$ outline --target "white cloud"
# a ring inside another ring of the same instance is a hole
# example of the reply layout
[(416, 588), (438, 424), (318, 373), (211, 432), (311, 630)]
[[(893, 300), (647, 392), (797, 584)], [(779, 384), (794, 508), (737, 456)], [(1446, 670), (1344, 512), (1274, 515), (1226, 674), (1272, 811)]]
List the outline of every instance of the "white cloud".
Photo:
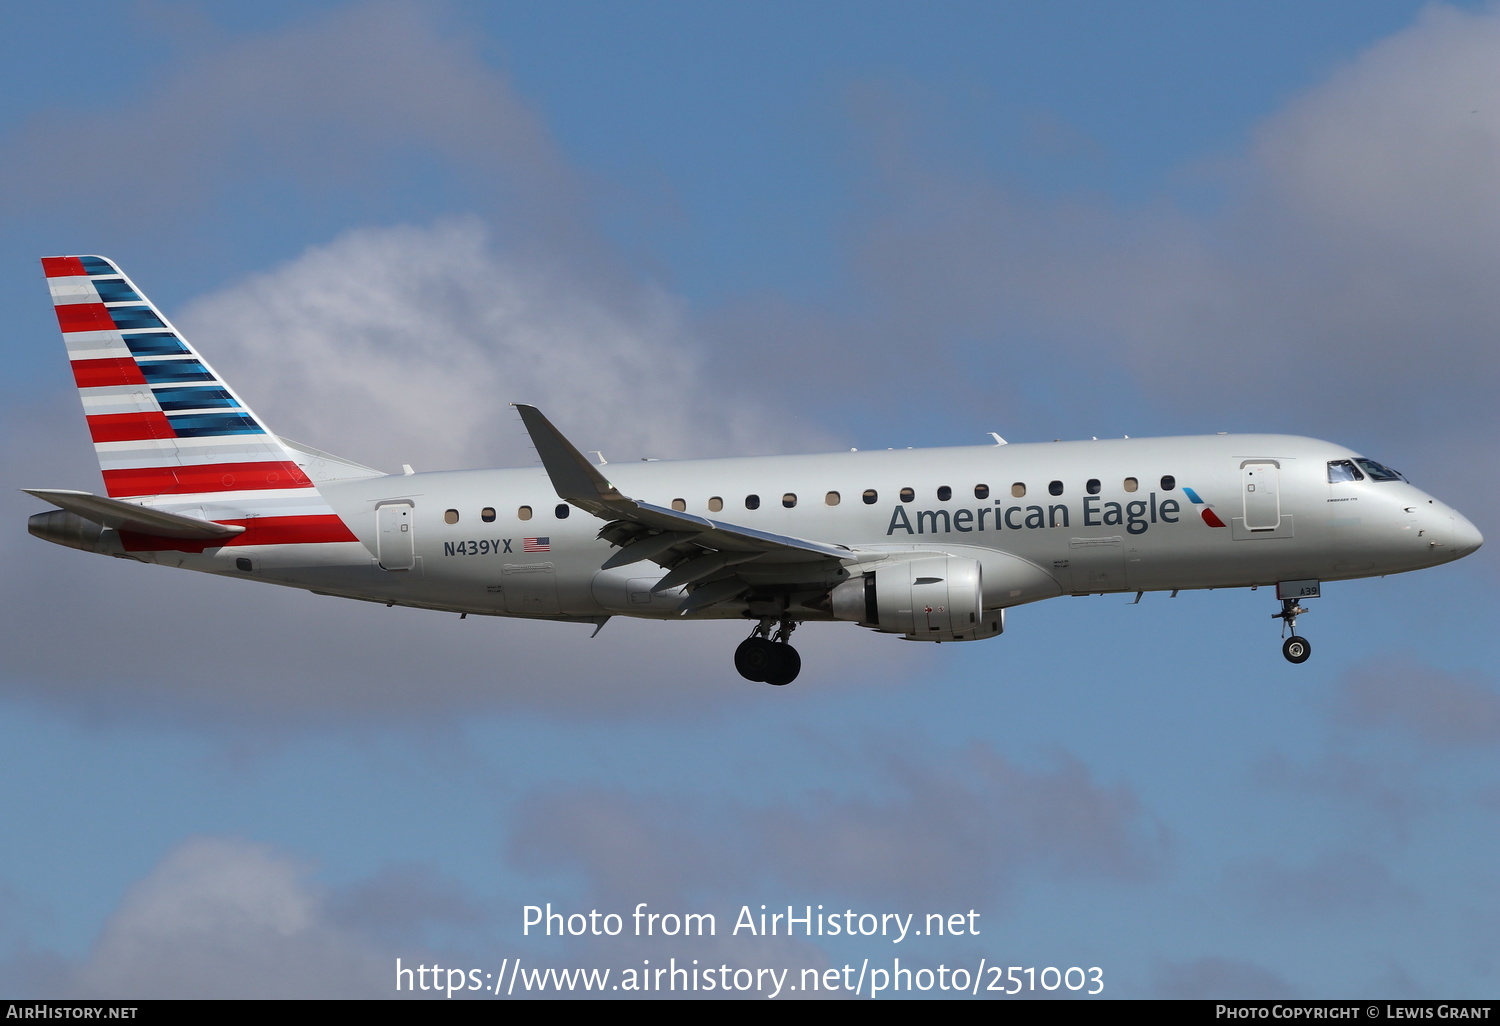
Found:
[(852, 330), (894, 353), (902, 338), (977, 337), (987, 345), (994, 388), (1014, 388), (1011, 367), (1035, 368), (1037, 347), (1049, 349), (1042, 369), (1057, 372), (1075, 406), (1108, 403), (1133, 390), (1191, 424), (1329, 434), (1357, 445), (1374, 440), (1432, 452), (1459, 431), (1487, 447), (1500, 430), (1490, 399), (1500, 382), (1500, 296), (1490, 279), (1500, 257), (1500, 206), (1494, 198), (1500, 154), (1500, 13), (1433, 6), (1407, 29), (1373, 48), (1263, 122), (1246, 151), (1218, 161), (1212, 170), (1226, 198), (1212, 213), (1177, 206), (1168, 195), (1126, 213), (1085, 195), (1054, 200), (1025, 195), (939, 165), (918, 133), (892, 147), (884, 110), (869, 115), (885, 137), (858, 263), (872, 303), (870, 317)]
[(390, 995), (393, 962), (354, 934), (329, 926), (322, 913), (320, 897), (308, 882), (306, 869), (260, 844), (208, 837), (187, 840), (170, 853), (147, 877), (133, 886), (106, 926), (95, 949), (75, 974), (78, 993), (119, 999), (138, 998), (242, 997), (247, 998), (373, 997)]
[[(525, 199), (514, 206), (515, 216), (576, 246), (582, 241), (575, 178), (542, 124), (504, 76), (485, 64), (462, 27), (445, 27), (428, 4), (376, 2), (351, 4), (261, 35), (190, 39), (144, 89), (125, 82), (119, 92), (76, 115), (49, 110), (1, 150), (7, 183), (0, 202), (21, 212), (40, 203), (101, 221), (160, 230), (164, 219), (180, 231), (185, 212), (265, 181), (294, 184), (298, 193), (332, 202), (376, 184), (391, 189), (410, 173), (416, 153), (488, 195)], [(266, 217), (283, 216), (272, 206)]]
[[(525, 103), (460, 37), (439, 31), (423, 7), (366, 3), (227, 46), (214, 46), (166, 71), (153, 89), (102, 114), (55, 116), (5, 151), (16, 194), (38, 203), (55, 189), (80, 197), (92, 216), (145, 216), (170, 206), (181, 220), (201, 181), (231, 191), (241, 175), (287, 176), (303, 190), (327, 186), (331, 167), (391, 166), (390, 153), (415, 145), (475, 176), (504, 178), (527, 213), (499, 249), (478, 217), (351, 231), (294, 259), (168, 313), (277, 431), (387, 470), (536, 465), (511, 401), (539, 404), (578, 444), (620, 458), (816, 449), (827, 444), (768, 389), (705, 370), (702, 344), (681, 301), (609, 268), (571, 171)], [(736, 625), (612, 624), (599, 640), (585, 645), (586, 628), (468, 619), (341, 603), (94, 560), (12, 533), (0, 545), (21, 547), (0, 596), (17, 639), (0, 656), (13, 689), (90, 709), (230, 718), (445, 715), (454, 708), (540, 708), (585, 713), (651, 708), (654, 694), (678, 707), (720, 702), (739, 692), (728, 658), (744, 630)], [(29, 484), (98, 488), (75, 397), (39, 409), (4, 411), (27, 427), (6, 433), (5, 477)], [(808, 631), (809, 680), (820, 648), (857, 647), (850, 659), (829, 658), (842, 676), (883, 655), (850, 627), (821, 638)], [(113, 150), (111, 163), (78, 159), (71, 142), (85, 136)], [(10, 492), (0, 499), (14, 524), (39, 508)], [(159, 285), (126, 265), (148, 295)]]
[(682, 304), (646, 285), (623, 297), (618, 290), (494, 252), (480, 221), (470, 218), (430, 226), (355, 230), (284, 265), (191, 303), (176, 320), (200, 350), (276, 429), (307, 443), (390, 469), (403, 461), (424, 469), (537, 465), (511, 401), (540, 406), (580, 447), (599, 448), (618, 458), (772, 451), (815, 436), (783, 408), (749, 399), (736, 385), (707, 377)]
[(1482, 200), (1491, 196), (1500, 165), (1500, 18), (1495, 11), (1469, 12), (1434, 4), (1423, 10), (1413, 26), (1376, 45), (1289, 106), (1261, 129), (1252, 153), (1265, 174), (1265, 188), (1290, 215), (1313, 225), (1319, 233), (1354, 244), (1376, 242), (1382, 249), (1396, 246), (1433, 258), (1454, 271), (1496, 250), (1500, 205)]

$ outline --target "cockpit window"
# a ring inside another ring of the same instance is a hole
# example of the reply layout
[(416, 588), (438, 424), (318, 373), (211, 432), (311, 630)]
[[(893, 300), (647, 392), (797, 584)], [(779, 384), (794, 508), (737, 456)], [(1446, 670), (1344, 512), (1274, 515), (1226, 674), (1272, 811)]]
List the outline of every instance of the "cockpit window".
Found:
[(1407, 480), (1400, 473), (1376, 462), (1365, 458), (1356, 458), (1355, 463), (1367, 473), (1371, 479), (1378, 482), (1388, 481)]
[(1364, 476), (1351, 460), (1335, 460), (1328, 462), (1328, 469), (1327, 474), (1329, 483), (1351, 482), (1363, 480)]

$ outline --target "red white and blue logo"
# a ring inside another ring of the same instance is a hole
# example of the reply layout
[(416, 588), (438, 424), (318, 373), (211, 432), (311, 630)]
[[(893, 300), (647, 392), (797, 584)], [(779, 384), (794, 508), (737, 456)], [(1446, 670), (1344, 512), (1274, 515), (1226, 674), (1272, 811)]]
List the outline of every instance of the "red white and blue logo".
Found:
[(184, 512), (247, 528), (226, 541), (172, 539), (121, 532), (125, 549), (201, 551), (208, 546), (358, 541), (328, 505), (289, 450), (238, 397), (162, 314), (112, 262), (98, 256), (66, 256), (41, 259), (108, 495), (171, 512)]
[(1194, 505), (1200, 508), (1200, 516), (1209, 527), (1222, 528), (1227, 526), (1214, 511), (1212, 504), (1208, 504), (1191, 488), (1183, 486), (1182, 490)]

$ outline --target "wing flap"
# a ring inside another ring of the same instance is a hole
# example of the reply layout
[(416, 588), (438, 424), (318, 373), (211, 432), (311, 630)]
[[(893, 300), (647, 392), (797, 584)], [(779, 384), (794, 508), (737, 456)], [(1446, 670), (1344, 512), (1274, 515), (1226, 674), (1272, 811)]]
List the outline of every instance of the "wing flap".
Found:
[(677, 532), (668, 531), (657, 534), (646, 533), (632, 540), (624, 542), (623, 546), (602, 564), (601, 569), (607, 570), (645, 560), (652, 559), (673, 547), (696, 538), (697, 533)]
[(718, 603), (739, 598), (745, 595), (750, 589), (749, 585), (736, 577), (700, 585), (684, 599), (677, 609), (678, 615), (684, 616)]
[(723, 569), (729, 566), (762, 558), (761, 553), (707, 552), (675, 567), (651, 588), (653, 594), (672, 589), (681, 585), (690, 585), (711, 577)]

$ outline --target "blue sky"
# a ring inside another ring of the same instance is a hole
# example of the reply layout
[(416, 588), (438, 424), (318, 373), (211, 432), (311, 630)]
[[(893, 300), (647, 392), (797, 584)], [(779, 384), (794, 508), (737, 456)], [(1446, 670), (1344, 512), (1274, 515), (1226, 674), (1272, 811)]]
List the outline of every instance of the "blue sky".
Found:
[[(26, 537), (27, 487), (94, 488), (98, 479), (35, 258), (83, 251), (115, 257), (281, 433), (386, 469), (526, 465), (533, 457), (508, 402), (537, 402), (584, 446), (618, 459), (891, 446), (1249, 430), (1329, 437), (1398, 467), (1495, 537), (1500, 228), (1500, 10), (1485, 4), (462, 4), (150, 4), (7, 10), (0, 52), (0, 291), (11, 313), (0, 394), (5, 629), (0, 680), (0, 987), (5, 996), (390, 996), (402, 964), (630, 967), (674, 956), (746, 967), (825, 968), (851, 962), (1101, 966), (1108, 996), (1492, 997), (1500, 977), (1500, 904), (1492, 886), (1500, 829), (1494, 544), (1454, 567), (1329, 587), (1302, 624), (1317, 653), (1301, 668), (1284, 663), (1263, 591), (1066, 599), (1015, 610), (1003, 638), (964, 646), (916, 646), (837, 625), (802, 629), (803, 677), (787, 690), (747, 685), (730, 668), (734, 625), (611, 624), (592, 641), (575, 629), (390, 610), (89, 557)], [(743, 904), (982, 914), (980, 936), (907, 941), (722, 937), (697, 943), (522, 936), (522, 906), (627, 912), (637, 904), (731, 919)]]

